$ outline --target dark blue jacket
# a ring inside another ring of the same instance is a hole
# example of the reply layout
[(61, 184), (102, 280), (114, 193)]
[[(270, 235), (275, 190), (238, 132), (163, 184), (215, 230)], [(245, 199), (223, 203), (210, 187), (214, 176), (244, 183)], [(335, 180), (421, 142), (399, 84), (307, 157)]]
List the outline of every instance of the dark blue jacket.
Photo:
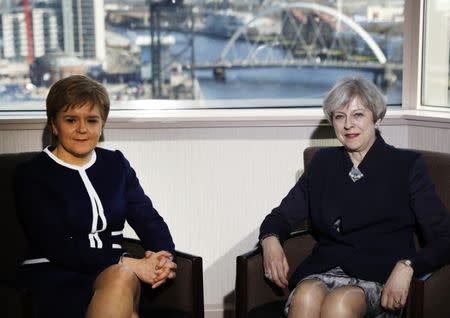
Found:
[[(379, 135), (375, 142), (358, 167), (365, 176), (356, 182), (351, 180), (348, 174), (353, 165), (344, 147), (325, 148), (316, 154), (300, 179), (278, 206), (263, 221), (260, 231), (260, 238), (270, 234), (277, 234), (282, 242), (306, 217), (310, 218), (313, 231), (318, 241), (312, 253), (295, 271), (290, 279), (290, 288), (295, 287), (300, 280), (310, 274), (324, 272), (339, 265), (348, 275), (362, 279), (385, 283), (396, 262), (401, 259), (411, 259), (414, 263), (415, 276), (424, 274), (450, 262), (450, 217), (434, 191), (434, 187), (427, 173), (425, 160), (417, 153), (412, 151), (398, 149), (386, 144)], [(416, 223), (420, 226), (427, 245), (416, 253), (413, 236)], [(340, 227), (336, 226), (336, 220), (340, 220)]]
[(111, 151), (96, 147), (89, 163), (81, 167), (66, 164), (57, 158), (47, 149), (31, 160), (26, 162), (17, 168), (16, 183), (16, 191), (19, 216), (30, 244), (28, 264), (49, 262), (54, 266), (75, 272), (96, 273), (117, 262), (124, 251), (121, 246), (123, 237), (122, 232), (126, 220), (131, 225), (147, 250), (158, 251), (162, 249), (174, 253), (174, 244), (167, 225), (154, 208), (151, 201), (144, 193), (133, 169), (120, 151)]

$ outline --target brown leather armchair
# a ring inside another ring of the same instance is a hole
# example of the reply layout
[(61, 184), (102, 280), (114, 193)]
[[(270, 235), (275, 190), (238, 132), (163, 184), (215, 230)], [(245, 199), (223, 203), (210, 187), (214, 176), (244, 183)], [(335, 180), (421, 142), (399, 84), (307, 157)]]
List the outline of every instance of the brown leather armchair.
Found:
[[(37, 152), (26, 152), (28, 153), (0, 154), (0, 196), (2, 204), (2, 228), (0, 232), (0, 240), (3, 244), (2, 249), (2, 258), (0, 264), (0, 317), (7, 318), (18, 318), (33, 317), (32, 310), (32, 295), (28, 292), (19, 289), (17, 285), (17, 270), (23, 260), (26, 249), (26, 241), (21, 227), (16, 217), (13, 188), (13, 179), (15, 168), (17, 164), (34, 156)], [(176, 279), (167, 283), (155, 290), (149, 288), (144, 290), (144, 296), (141, 300), (145, 313), (144, 317), (158, 317), (171, 318), (180, 317), (203, 318), (204, 312), (202, 258), (177, 251), (175, 257), (178, 266)], [(130, 239), (125, 239), (123, 243), (126, 249), (134, 256), (141, 256), (145, 253), (138, 240)]]
[[(235, 293), (236, 297), (236, 318), (242, 318), (283, 317), (282, 311), (288, 294), (288, 290), (282, 290), (264, 278), (261, 251), (257, 248), (237, 257), (237, 269)], [(404, 318), (413, 318), (450, 317), (450, 264), (435, 272), (429, 277), (425, 279), (413, 279), (411, 286), (407, 305), (403, 313)], [(429, 173), (435, 185), (436, 191), (450, 214), (450, 154), (418, 150), (424, 157), (428, 166)], [(287, 256), (291, 271), (310, 253), (315, 243), (314, 239), (308, 232), (308, 227), (305, 222), (285, 243), (283, 247)], [(304, 150), (304, 164), (306, 167), (319, 147), (310, 147)]]

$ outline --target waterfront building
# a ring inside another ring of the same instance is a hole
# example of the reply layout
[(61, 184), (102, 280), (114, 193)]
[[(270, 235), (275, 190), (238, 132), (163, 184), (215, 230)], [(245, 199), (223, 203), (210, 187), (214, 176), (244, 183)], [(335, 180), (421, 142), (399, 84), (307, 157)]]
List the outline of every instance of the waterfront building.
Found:
[(367, 9), (367, 17), (366, 17), (368, 22), (403, 22), (403, 6), (391, 7), (386, 7), (379, 5), (375, 5), (373, 6), (368, 6)]
[(59, 1), (48, 1), (25, 7), (19, 5), (7, 10), (0, 11), (0, 58), (21, 63), (32, 66), (32, 81), (40, 85), (49, 85), (56, 79), (66, 74), (71, 74), (79, 69), (77, 61), (75, 69), (72, 62), (68, 64), (65, 57), (61, 63), (64, 66), (50, 72), (42, 64), (40, 58), (47, 57), (45, 61), (58, 55), (83, 58), (86, 64), (91, 65), (105, 62), (106, 51), (103, 0), (63, 0)]
[(86, 74), (86, 63), (78, 57), (59, 52), (47, 54), (34, 60), (30, 67), (30, 78), (32, 83), (37, 86), (44, 86), (48, 87), (58, 80), (65, 77), (76, 74)]
[(25, 14), (22, 12), (10, 12), (6, 13), (3, 13), (0, 18), (1, 22), (1, 36), (3, 40), (1, 56), (3, 58), (17, 60), (23, 60), (28, 56), (27, 47), (26, 27), (25, 20)]
[(234, 11), (230, 9), (225, 10), (218, 10), (210, 12), (206, 15), (205, 19), (204, 32), (213, 35), (219, 36), (230, 37), (240, 28), (246, 25), (253, 17), (252, 13), (247, 13)]
[(40, 57), (50, 52), (57, 50), (61, 48), (60, 37), (58, 25), (58, 11), (54, 9), (50, 8), (34, 8), (32, 11), (33, 45), (34, 58)]
[(69, 54), (75, 54), (80, 57), (93, 58), (100, 60), (104, 60), (106, 55), (105, 38), (104, 5), (104, 0), (62, 0), (61, 3), (64, 45), (64, 51)]
[[(27, 7), (27, 10), (21, 6), (15, 6), (5, 5), (6, 9), (0, 14), (0, 37), (2, 41), (0, 57), (12, 60), (25, 60), (31, 54), (35, 57), (39, 57), (52, 50), (57, 49), (59, 45), (58, 40), (58, 11), (54, 8), (45, 8), (39, 7), (33, 8)], [(30, 25), (27, 30), (27, 12), (29, 13), (30, 19)], [(29, 46), (33, 48), (30, 52)]]
[[(6, 11), (0, 15), (0, 36), (3, 40), (2, 43), (0, 56), (6, 59), (24, 61), (30, 53), (28, 50), (29, 41), (31, 40), (32, 52), (33, 58), (40, 57), (50, 52), (60, 49), (62, 45), (61, 40), (60, 28), (58, 26), (58, 20), (60, 13), (59, 9), (40, 7), (30, 9), (30, 13), (31, 21), (30, 30), (27, 31), (26, 14), (24, 9), (20, 7), (10, 11)], [(28, 37), (30, 31), (32, 36)]]

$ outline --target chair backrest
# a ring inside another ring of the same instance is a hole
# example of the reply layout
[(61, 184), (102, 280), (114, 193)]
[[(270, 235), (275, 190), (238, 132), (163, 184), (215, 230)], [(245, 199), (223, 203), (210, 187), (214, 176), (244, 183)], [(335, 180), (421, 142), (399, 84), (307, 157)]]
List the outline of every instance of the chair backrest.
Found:
[(4, 243), (2, 246), (2, 253), (3, 255), (0, 267), (0, 282), (3, 284), (14, 284), (18, 266), (23, 260), (25, 256), (26, 244), (26, 240), (20, 224), (17, 218), (15, 207), (14, 189), (13, 185), (16, 166), (20, 163), (31, 158), (37, 154), (37, 152), (24, 152), (26, 153), (0, 154), (0, 173), (2, 177), (0, 179), (0, 195), (2, 207), (2, 229), (0, 232), (0, 242)]
[[(449, 213), (450, 213), (450, 154), (431, 151), (419, 150), (413, 150), (419, 153), (423, 156), (427, 164), (428, 172), (435, 186), (435, 189), (437, 194), (443, 203)], [(304, 150), (304, 155), (303, 159), (305, 168), (307, 166), (315, 154), (322, 147), (309, 147)]]
[(24, 260), (26, 251), (26, 239), (16, 214), (14, 191), (14, 176), (17, 164), (29, 159), (37, 154), (37, 152), (27, 152), (25, 153), (0, 154), (0, 196), (2, 219), (2, 225), (0, 233), (0, 242), (2, 242), (2, 259), (0, 263), (0, 317), (32, 317), (29, 293), (17, 290), (17, 270), (21, 262)]

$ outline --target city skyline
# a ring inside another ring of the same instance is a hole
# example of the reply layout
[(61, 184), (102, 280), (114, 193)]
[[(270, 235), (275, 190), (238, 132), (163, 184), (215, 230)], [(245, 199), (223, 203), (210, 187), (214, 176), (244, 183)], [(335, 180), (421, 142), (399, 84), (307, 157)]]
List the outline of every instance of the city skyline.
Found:
[[(202, 81), (204, 94), (192, 94), (196, 96), (210, 96), (206, 86), (216, 86), (203, 78), (217, 66), (221, 66), (221, 52), (228, 65), (234, 65), (238, 69), (240, 65), (252, 65), (255, 59), (257, 67), (277, 67), (287, 65), (311, 65), (333, 63), (339, 67), (363, 67), (372, 69), (373, 55), (361, 37), (357, 37), (349, 27), (342, 31), (336, 26), (340, 19), (323, 11), (292, 6), (282, 15), (276, 12), (281, 8), (277, 7), (256, 23), (247, 26), (246, 32), (238, 42), (234, 38), (233, 46), (223, 49), (234, 33), (246, 23), (241, 16), (257, 16), (256, 11), (240, 8), (230, 10), (214, 9), (205, 5), (200, 11), (195, 11), (195, 38), (196, 48), (191, 44), (192, 52), (196, 53), (195, 60), (185, 61), (185, 52), (191, 52), (185, 47), (189, 42), (178, 25), (187, 19), (182, 15), (170, 17), (166, 14), (157, 27), (172, 39), (166, 45), (160, 46), (160, 50), (166, 58), (157, 64), (151, 59), (155, 49), (151, 47), (150, 30), (149, 15), (148, 6), (143, 6), (143, 1), (136, 1), (134, 7), (115, 6), (119, 1), (64, 0), (40, 2), (32, 7), (34, 61), (29, 64), (29, 71), (23, 72), (22, 79), (40, 87), (49, 86), (55, 80), (74, 73), (85, 74), (105, 83), (117, 84), (130, 82), (138, 88), (136, 98), (153, 96), (148, 91), (149, 84), (153, 85), (154, 79), (153, 69), (160, 70), (162, 87), (168, 90), (160, 96), (185, 96), (191, 89), (188, 85), (198, 87), (196, 80)], [(23, 8), (1, 13), (2, 22), (7, 24), (11, 35), (0, 44), (2, 58), (25, 64), (25, 57), (28, 52), (24, 44), (28, 39), (23, 37), (26, 26)], [(373, 32), (372, 38), (376, 39), (389, 58), (399, 54), (402, 42), (386, 41), (382, 34), (370, 24), (370, 20), (355, 7), (351, 18), (359, 18), (358, 23), (365, 23), (368, 32)], [(22, 49), (20, 58), (14, 59), (14, 52), (4, 55), (5, 47)], [(206, 22), (212, 19), (216, 25), (223, 20), (222, 27), (213, 32)], [(258, 79), (265, 71), (271, 77), (276, 75), (271, 70), (258, 69)], [(111, 94), (113, 98), (122, 99), (124, 95), (120, 92)], [(16, 22), (6, 19), (7, 15), (16, 15)], [(221, 15), (229, 15), (237, 19), (219, 19)], [(227, 80), (234, 71), (227, 71)], [(391, 63), (398, 63), (402, 61), (390, 59)], [(253, 73), (252, 68), (241, 72)], [(7, 29), (2, 26), (2, 37)], [(385, 81), (379, 75), (377, 81)], [(335, 12), (337, 8), (332, 7), (330, 12)], [(367, 66), (355, 65), (366, 62)], [(228, 33), (223, 32), (224, 28), (229, 29)], [(237, 57), (233, 52), (241, 52)], [(287, 77), (296, 76), (285, 73)], [(4, 45), (9, 40), (11, 44)], [(395, 66), (395, 73), (399, 67)], [(197, 70), (190, 73), (190, 69)]]
[(106, 53), (105, 43), (104, 0), (85, 0), (39, 1), (36, 5), (21, 6), (22, 1), (0, 1), (0, 5), (3, 9), (0, 13), (0, 58), (15, 59), (15, 60), (28, 59), (31, 53), (33, 59), (40, 57), (51, 52), (60, 51), (70, 55), (100, 60), (104, 60)]

